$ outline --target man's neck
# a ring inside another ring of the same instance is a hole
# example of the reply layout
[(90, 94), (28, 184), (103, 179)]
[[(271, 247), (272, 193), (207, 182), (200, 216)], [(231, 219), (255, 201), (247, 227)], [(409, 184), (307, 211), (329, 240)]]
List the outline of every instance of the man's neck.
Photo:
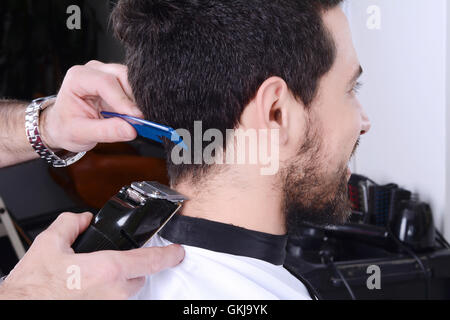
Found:
[(194, 186), (188, 182), (182, 182), (173, 188), (191, 199), (184, 204), (181, 214), (187, 216), (204, 219), (237, 226), (247, 229), (277, 235), (282, 235), (286, 234), (285, 223), (285, 218), (281, 208), (281, 200), (280, 191), (273, 188), (274, 184), (273, 177), (264, 177), (258, 176), (253, 180), (243, 180), (243, 177), (249, 177), (248, 170), (246, 175), (241, 175), (236, 172), (232, 173), (228, 172), (209, 178), (205, 176), (205, 181)]

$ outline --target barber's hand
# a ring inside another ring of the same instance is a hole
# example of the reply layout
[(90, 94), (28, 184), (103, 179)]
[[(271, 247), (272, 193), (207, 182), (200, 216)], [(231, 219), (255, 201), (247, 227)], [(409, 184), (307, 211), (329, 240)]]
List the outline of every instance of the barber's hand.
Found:
[(100, 111), (109, 111), (138, 117), (142, 117), (142, 114), (135, 104), (132, 90), (128, 82), (127, 68), (123, 65), (113, 64), (106, 64), (96, 61), (92, 61), (83, 66), (74, 66), (68, 71), (58, 95), (55, 105), (46, 109), (42, 116), (41, 132), (45, 143), (54, 150), (63, 149), (74, 152), (88, 151), (94, 148), (97, 143), (106, 143), (130, 141), (136, 138), (136, 132), (133, 127), (123, 120), (119, 119), (101, 119)]
[[(173, 245), (163, 248), (145, 248), (122, 252), (107, 251), (85, 254), (75, 254), (71, 247), (77, 236), (86, 230), (92, 218), (91, 213), (78, 214), (64, 213), (44, 232), (38, 236), (30, 249), (0, 287), (0, 299), (126, 299), (136, 294), (144, 284), (146, 275), (154, 274), (164, 269), (178, 265), (184, 259), (184, 251), (181, 246)], [(76, 271), (80, 270), (80, 278), (76, 279)], [(80, 289), (76, 289), (77, 280), (79, 280)]]

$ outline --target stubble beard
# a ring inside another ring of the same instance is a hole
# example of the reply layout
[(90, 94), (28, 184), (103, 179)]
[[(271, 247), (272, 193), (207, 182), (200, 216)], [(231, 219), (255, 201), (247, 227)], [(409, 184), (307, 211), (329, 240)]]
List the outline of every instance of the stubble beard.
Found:
[(335, 170), (331, 173), (326, 173), (326, 164), (324, 160), (320, 132), (319, 128), (313, 129), (308, 125), (305, 143), (301, 147), (296, 157), (290, 161), (285, 168), (281, 170), (279, 175), (281, 180), (283, 193), (283, 207), (286, 220), (286, 229), (289, 234), (297, 234), (300, 227), (306, 224), (320, 225), (341, 224), (347, 221), (351, 212), (351, 205), (348, 194), (347, 167), (347, 163), (342, 164)]

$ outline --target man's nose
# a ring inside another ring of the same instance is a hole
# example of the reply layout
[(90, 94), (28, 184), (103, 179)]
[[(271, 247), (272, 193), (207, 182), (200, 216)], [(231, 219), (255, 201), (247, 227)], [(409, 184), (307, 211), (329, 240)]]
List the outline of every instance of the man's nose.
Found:
[(363, 135), (370, 131), (371, 125), (370, 121), (365, 111), (363, 109), (362, 114), (362, 120), (361, 135)]

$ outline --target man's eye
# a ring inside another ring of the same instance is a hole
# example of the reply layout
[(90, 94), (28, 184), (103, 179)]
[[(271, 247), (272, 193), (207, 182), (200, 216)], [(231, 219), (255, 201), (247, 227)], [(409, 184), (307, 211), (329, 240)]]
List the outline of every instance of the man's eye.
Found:
[(356, 82), (354, 86), (351, 91), (352, 93), (357, 94), (359, 93), (359, 91), (363, 85), (364, 84), (360, 82)]

